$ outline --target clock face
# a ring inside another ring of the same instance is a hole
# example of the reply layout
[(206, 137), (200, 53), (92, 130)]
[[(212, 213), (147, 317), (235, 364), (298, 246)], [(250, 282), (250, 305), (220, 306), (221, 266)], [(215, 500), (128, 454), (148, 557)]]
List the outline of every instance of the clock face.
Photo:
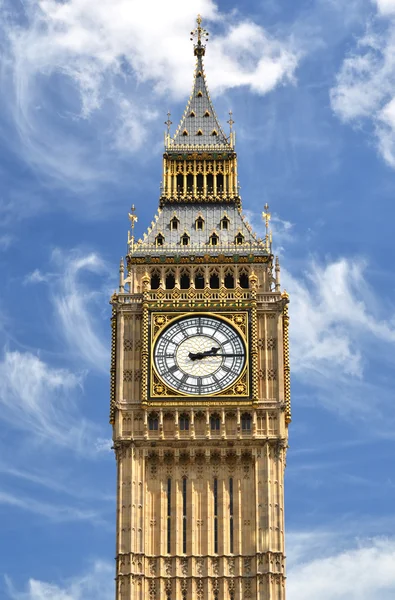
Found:
[(242, 372), (246, 361), (246, 349), (242, 337), (230, 324), (216, 317), (196, 315), (179, 319), (168, 327), (159, 337), (154, 348), (154, 363), (157, 371), (163, 381), (172, 388), (180, 392), (190, 395), (204, 395), (217, 393), (225, 389), (235, 382)]

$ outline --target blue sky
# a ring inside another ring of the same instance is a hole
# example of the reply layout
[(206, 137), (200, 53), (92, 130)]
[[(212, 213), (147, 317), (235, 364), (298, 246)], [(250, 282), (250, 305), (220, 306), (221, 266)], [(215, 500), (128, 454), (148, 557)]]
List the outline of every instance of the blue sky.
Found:
[(286, 477), (288, 600), (386, 600), (395, 597), (394, 349), (395, 341), (394, 283), (395, 109), (395, 0), (247, 0), (242, 2), (131, 0), (1, 0), (0, 195), (0, 244), (2, 288), (0, 299), (0, 508), (2, 528), (0, 551), (0, 597), (9, 600), (107, 600), (113, 597), (115, 498), (115, 460), (110, 450), (109, 403), (109, 298), (117, 284), (119, 259), (126, 251), (129, 205), (136, 204), (139, 236), (152, 219), (158, 204), (165, 115), (170, 108), (174, 131), (191, 90), (194, 60), (189, 34), (199, 11), (211, 36), (205, 61), (208, 84), (221, 122), (225, 127), (230, 107), (235, 121), (243, 208), (256, 231), (263, 231), (260, 214), (266, 201), (270, 204), (275, 249), (282, 264), (282, 284), (290, 292), (293, 419)]

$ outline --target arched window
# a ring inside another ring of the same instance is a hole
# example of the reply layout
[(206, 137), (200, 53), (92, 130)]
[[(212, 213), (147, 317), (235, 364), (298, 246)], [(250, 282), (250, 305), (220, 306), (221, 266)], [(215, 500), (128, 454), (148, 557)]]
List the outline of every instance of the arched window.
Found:
[(186, 246), (188, 246), (190, 241), (190, 238), (188, 234), (186, 233), (184, 233), (182, 237), (181, 235), (181, 245)]
[(193, 176), (190, 172), (187, 176), (187, 188), (188, 192), (191, 191), (192, 191), (193, 185)]
[(202, 91), (199, 90), (197, 94), (197, 97), (202, 97), (203, 95)]
[(223, 187), (224, 180), (223, 176), (224, 175), (220, 173), (218, 174), (217, 175), (217, 191), (222, 191)]
[(202, 136), (203, 134), (202, 130), (200, 129), (199, 129), (196, 134), (198, 136)]
[(160, 286), (161, 281), (160, 277), (160, 273), (158, 270), (154, 270), (151, 274), (151, 289), (154, 290), (159, 288)]
[(242, 431), (246, 431), (247, 432), (251, 431), (251, 427), (252, 419), (250, 414), (248, 413), (244, 413), (241, 417), (241, 425)]
[(239, 283), (241, 288), (248, 289), (249, 287), (249, 281), (248, 272), (244, 270), (242, 270), (239, 275)]
[(211, 431), (219, 431), (220, 429), (220, 419), (219, 415), (215, 414), (211, 416), (210, 421), (210, 425)]
[(156, 236), (156, 245), (159, 246), (163, 246), (165, 240), (164, 236), (160, 233)]
[(172, 230), (178, 230), (179, 221), (177, 217), (175, 216), (171, 219), (170, 224), (171, 231)]
[(198, 270), (195, 275), (195, 288), (198, 289), (204, 289), (205, 285), (205, 282), (204, 273), (202, 270)]
[(184, 131), (183, 130), (182, 134), (184, 137), (188, 136), (188, 132), (185, 128)]
[(196, 220), (195, 222), (195, 226), (196, 230), (202, 231), (204, 228), (204, 221), (203, 217), (199, 216)]
[(215, 233), (213, 233), (210, 237), (210, 244), (213, 246), (217, 246), (219, 242), (219, 236)]
[(177, 191), (179, 192), (183, 192), (184, 190), (184, 177), (182, 173), (178, 173), (177, 176), (176, 180), (177, 182)]
[(206, 110), (204, 114), (204, 118), (205, 116), (206, 118), (210, 116), (210, 114), (208, 110)]
[(235, 244), (238, 245), (242, 245), (244, 241), (244, 237), (240, 231), (236, 236), (235, 239)]
[(206, 175), (207, 182), (207, 186), (208, 192), (212, 192), (213, 190), (213, 175), (214, 174), (210, 173)]
[(203, 174), (199, 173), (197, 176), (197, 190), (199, 191), (203, 191), (203, 183), (204, 179), (203, 178)]
[(154, 413), (155, 414), (151, 414), (148, 419), (148, 429), (151, 431), (156, 431), (158, 430), (159, 422), (158, 416)]
[(190, 277), (189, 272), (185, 272), (185, 271), (181, 273), (180, 280), (180, 288), (183, 289), (189, 289), (190, 287)]
[(189, 430), (189, 416), (184, 414), (181, 414), (179, 418), (179, 427), (180, 431), (185, 431)]
[(218, 134), (216, 130), (213, 130), (211, 134), (213, 136), (218, 136)]
[(234, 277), (232, 272), (228, 271), (225, 275), (224, 282), (226, 288), (229, 289), (233, 289), (234, 287)]
[(180, 288), (183, 290), (189, 290), (189, 289), (191, 286), (191, 279), (188, 272), (186, 271), (182, 271), (180, 277)]
[(214, 272), (210, 275), (210, 288), (213, 289), (219, 289), (220, 285), (220, 282), (218, 273)]
[(191, 111), (190, 115), (189, 116), (193, 118), (196, 116), (194, 111)]
[(229, 228), (230, 221), (228, 217), (225, 215), (221, 220), (221, 229), (224, 230), (228, 230)]
[(168, 272), (166, 275), (165, 285), (166, 289), (174, 289), (175, 285), (175, 277), (173, 272)]

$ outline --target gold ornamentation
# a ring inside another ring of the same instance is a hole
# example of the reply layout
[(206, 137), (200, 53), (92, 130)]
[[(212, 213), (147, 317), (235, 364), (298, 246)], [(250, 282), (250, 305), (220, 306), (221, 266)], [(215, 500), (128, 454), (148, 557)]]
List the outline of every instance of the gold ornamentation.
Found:
[(285, 419), (287, 424), (291, 422), (291, 403), (290, 380), (290, 370), (289, 347), (289, 325), (288, 304), (289, 298), (288, 294), (284, 291), (282, 295), (285, 301), (283, 312), (283, 341), (284, 363), (284, 397), (286, 406), (285, 415)]
[(116, 363), (117, 355), (116, 357), (117, 337), (117, 310), (115, 305), (113, 304), (112, 308), (111, 329), (111, 357), (110, 380), (110, 423), (114, 425), (115, 419), (116, 388)]
[[(191, 312), (151, 312), (151, 319), (150, 361), (151, 369), (151, 396), (153, 400), (158, 398), (175, 398), (184, 397), (186, 396), (168, 387), (161, 379), (156, 372), (154, 366), (153, 349), (158, 337), (165, 327), (169, 326), (173, 322), (187, 316), (191, 317)], [(248, 326), (248, 311), (233, 313), (222, 311), (214, 313), (204, 311), (204, 313), (194, 313), (198, 315), (203, 314), (206, 316), (219, 317), (227, 321), (240, 332), (248, 350), (249, 345)], [(230, 398), (234, 396), (245, 397), (250, 394), (247, 374), (249, 369), (248, 351), (247, 358), (243, 372), (237, 381), (228, 388), (210, 396), (210, 398), (226, 397)], [(200, 291), (191, 289), (187, 291), (194, 294)], [(200, 396), (199, 402), (204, 403), (204, 399)], [(188, 402), (193, 402), (192, 397)]]

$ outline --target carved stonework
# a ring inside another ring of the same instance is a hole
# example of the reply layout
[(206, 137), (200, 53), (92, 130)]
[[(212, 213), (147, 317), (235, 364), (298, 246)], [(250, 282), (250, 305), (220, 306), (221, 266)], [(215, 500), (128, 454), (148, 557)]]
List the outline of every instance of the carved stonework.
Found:
[(288, 296), (280, 291), (280, 263), (272, 253), (268, 206), (261, 207), (265, 214), (264, 240), (257, 237), (243, 215), (237, 177), (237, 161), (230, 115), (230, 135), (226, 137), (217, 119), (207, 90), (202, 61), (206, 46), (204, 29), (199, 18), (194, 49), (197, 67), (192, 95), (179, 127), (166, 137), (158, 213), (137, 240), (133, 208), (127, 248), (127, 277), (123, 260), (119, 270), (119, 287), (111, 299), (111, 341), (110, 414), (117, 468), (116, 513), (116, 600), (275, 600), (285, 600), (284, 528), (284, 473), (290, 417), (290, 380)]

